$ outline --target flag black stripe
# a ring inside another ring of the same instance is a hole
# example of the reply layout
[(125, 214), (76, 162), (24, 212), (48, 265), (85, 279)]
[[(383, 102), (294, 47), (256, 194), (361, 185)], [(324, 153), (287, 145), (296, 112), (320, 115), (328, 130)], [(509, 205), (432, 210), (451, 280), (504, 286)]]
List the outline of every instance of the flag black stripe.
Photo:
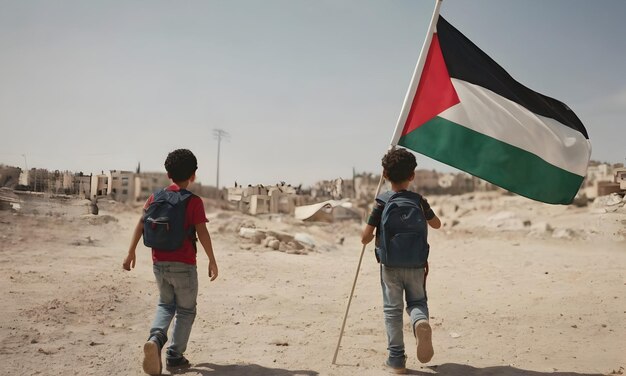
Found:
[(443, 56), (450, 76), (462, 80), (481, 86), (517, 103), (536, 114), (550, 118), (580, 132), (588, 139), (587, 131), (581, 121), (567, 105), (559, 101), (536, 92), (526, 87), (515, 80), (499, 65), (466, 37), (439, 15), (437, 26), (437, 33)]

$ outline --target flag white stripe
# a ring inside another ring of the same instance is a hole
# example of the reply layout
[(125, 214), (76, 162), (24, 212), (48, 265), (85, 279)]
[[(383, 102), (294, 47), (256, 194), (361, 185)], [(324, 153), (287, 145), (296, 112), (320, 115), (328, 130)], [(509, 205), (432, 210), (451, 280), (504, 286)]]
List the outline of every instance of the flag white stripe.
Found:
[(442, 112), (439, 116), (460, 125), (532, 153), (553, 165), (580, 176), (585, 176), (591, 151), (591, 144), (581, 133), (553, 119), (535, 114), (522, 106), (480, 86), (452, 78), (452, 82), (459, 97), (460, 103)]

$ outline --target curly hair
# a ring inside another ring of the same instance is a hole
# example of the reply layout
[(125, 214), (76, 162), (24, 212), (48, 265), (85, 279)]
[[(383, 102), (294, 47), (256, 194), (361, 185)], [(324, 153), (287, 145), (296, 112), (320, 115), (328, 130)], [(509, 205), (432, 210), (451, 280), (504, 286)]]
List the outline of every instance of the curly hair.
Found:
[(176, 149), (168, 154), (164, 164), (170, 178), (175, 182), (182, 182), (191, 178), (197, 169), (197, 160), (194, 154), (189, 149)]
[(409, 179), (411, 175), (414, 171), (417, 165), (415, 156), (411, 153), (404, 149), (397, 149), (391, 150), (382, 158), (382, 165), (387, 179), (393, 183), (400, 183)]

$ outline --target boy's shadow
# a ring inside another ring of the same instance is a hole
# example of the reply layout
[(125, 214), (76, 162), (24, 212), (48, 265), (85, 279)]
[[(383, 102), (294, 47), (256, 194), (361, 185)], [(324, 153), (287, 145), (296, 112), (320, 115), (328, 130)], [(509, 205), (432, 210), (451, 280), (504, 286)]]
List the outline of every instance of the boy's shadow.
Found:
[(541, 372), (521, 369), (509, 366), (497, 366), (478, 368), (467, 365), (451, 363), (427, 367), (432, 371), (428, 372), (408, 369), (406, 374), (412, 375), (433, 376), (491, 376), (495, 375), (502, 376), (603, 376), (599, 374), (580, 373), (563, 371), (545, 372)]
[(316, 371), (306, 370), (290, 370), (274, 368), (269, 368), (254, 364), (219, 365), (210, 363), (202, 363), (198, 364), (194, 364), (192, 367), (171, 373), (177, 375), (187, 373), (196, 373), (203, 376), (242, 376), (246, 375), (257, 376), (316, 376), (320, 374)]

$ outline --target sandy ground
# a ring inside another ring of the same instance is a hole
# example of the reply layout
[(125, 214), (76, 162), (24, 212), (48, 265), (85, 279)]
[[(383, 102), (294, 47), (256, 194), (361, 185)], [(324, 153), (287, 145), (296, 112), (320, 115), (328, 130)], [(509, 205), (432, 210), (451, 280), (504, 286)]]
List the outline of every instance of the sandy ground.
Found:
[[(446, 224), (443, 230), (431, 231), (431, 270), (427, 285), (436, 356), (426, 366), (418, 363), (409, 327), (405, 326), (409, 375), (569, 375), (624, 374), (626, 357), (626, 209), (583, 208), (543, 205), (516, 196), (465, 196), (430, 199)], [(211, 376), (230, 375), (385, 375), (386, 344), (378, 270), (370, 245), (366, 250), (337, 365), (330, 365), (361, 248), (358, 238), (361, 224), (299, 224), (286, 217), (253, 218), (232, 212), (210, 212), (210, 227), (220, 271), (219, 280), (209, 283), (206, 256), (199, 255), (200, 285), (197, 316), (186, 355), (194, 365), (183, 374)], [(142, 346), (152, 319), (157, 297), (149, 250), (139, 246), (137, 269), (127, 273), (120, 268), (139, 209), (102, 202), (99, 217), (87, 215), (84, 201), (39, 199), (24, 204), (20, 214), (0, 210), (0, 335), (0, 375), (141, 375)], [(300, 255), (274, 251), (237, 236), (241, 225), (308, 234), (316, 240), (315, 251)], [(343, 246), (336, 241), (345, 236)]]

